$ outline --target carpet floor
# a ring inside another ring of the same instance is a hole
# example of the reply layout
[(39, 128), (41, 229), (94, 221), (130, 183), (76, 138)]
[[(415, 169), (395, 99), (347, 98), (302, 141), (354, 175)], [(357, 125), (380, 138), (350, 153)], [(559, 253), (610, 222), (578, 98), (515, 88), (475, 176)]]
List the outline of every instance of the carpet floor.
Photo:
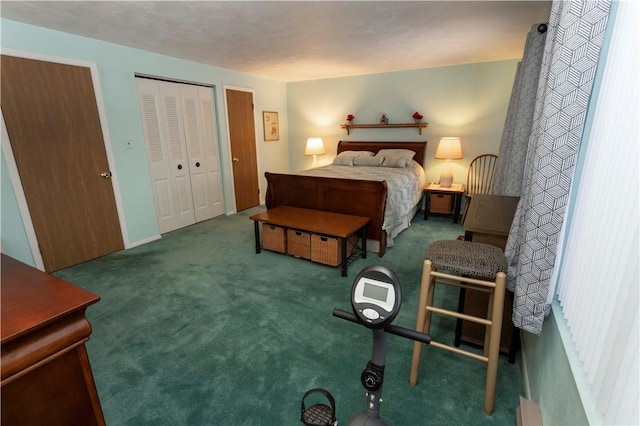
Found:
[[(301, 398), (307, 390), (318, 387), (328, 390), (335, 397), (338, 422), (345, 425), (353, 415), (365, 409), (365, 391), (360, 382), (360, 374), (371, 355), (371, 331), (361, 326), (332, 316), (333, 307), (350, 311), (350, 292), (354, 277), (366, 265), (381, 263), (397, 273), (402, 287), (403, 305), (393, 324), (414, 328), (424, 248), (436, 239), (455, 239), (463, 230), (448, 217), (414, 218), (412, 226), (401, 234), (382, 259), (373, 253), (350, 264), (348, 277), (341, 277), (339, 269), (267, 251), (255, 254), (253, 223), (248, 217), (264, 208), (258, 207), (230, 216), (222, 216), (165, 235), (159, 240), (58, 271), (55, 275), (101, 296), (100, 302), (88, 308), (87, 316), (94, 329), (87, 347), (107, 425), (300, 425)], [(390, 425), (514, 425), (516, 408), (523, 390), (520, 360), (511, 365), (501, 354), (494, 415), (486, 416), (482, 410), (486, 369), (481, 362), (430, 347), (423, 349), (419, 384), (413, 388), (408, 383), (413, 341), (391, 335), (388, 339), (381, 417)], [(452, 341), (455, 322), (435, 315), (431, 333), (436, 339)], [(445, 306), (456, 307), (458, 291), (446, 288), (435, 293)]]

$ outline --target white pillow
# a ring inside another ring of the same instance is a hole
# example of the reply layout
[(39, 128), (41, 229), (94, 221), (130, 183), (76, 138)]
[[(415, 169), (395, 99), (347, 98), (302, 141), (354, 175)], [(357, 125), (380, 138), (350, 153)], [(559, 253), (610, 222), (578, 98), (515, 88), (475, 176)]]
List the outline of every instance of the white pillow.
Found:
[(332, 164), (336, 165), (347, 166), (353, 166), (354, 159), (355, 157), (351, 155), (347, 155), (343, 156), (339, 155), (334, 158), (334, 159)]
[(357, 157), (370, 157), (374, 155), (374, 153), (369, 151), (354, 151), (344, 151), (338, 154), (335, 158), (333, 162), (334, 165), (340, 165), (353, 166), (354, 160)]
[(406, 168), (409, 163), (412, 160), (408, 160), (405, 158), (397, 157), (395, 158), (391, 158), (389, 159), (385, 158), (382, 167), (395, 168)]
[(356, 166), (362, 166), (377, 167), (381, 166), (384, 160), (384, 157), (372, 156), (359, 156), (355, 157), (353, 165)]
[(374, 153), (370, 151), (362, 151), (351, 150), (347, 151), (344, 151), (340, 153), (343, 154), (348, 153), (349, 155), (353, 155), (354, 157), (367, 156), (374, 156)]
[(381, 149), (376, 155), (384, 158), (382, 165), (384, 167), (395, 167), (400, 168), (407, 167), (415, 155), (415, 151), (407, 149)]

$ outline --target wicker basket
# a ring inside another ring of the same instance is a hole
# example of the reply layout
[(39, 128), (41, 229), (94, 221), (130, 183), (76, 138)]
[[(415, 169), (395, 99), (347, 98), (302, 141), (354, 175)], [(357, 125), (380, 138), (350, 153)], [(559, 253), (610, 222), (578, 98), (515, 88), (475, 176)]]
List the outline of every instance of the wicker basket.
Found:
[(281, 253), (286, 253), (286, 238), (285, 229), (281, 227), (276, 226), (263, 223), (262, 228), (262, 241), (263, 239), (262, 247), (265, 249)]
[[(317, 262), (333, 266), (338, 266), (341, 262), (341, 239), (339, 238), (325, 236), (317, 234), (311, 234), (311, 260)], [(354, 252), (357, 240), (357, 234), (353, 234), (347, 238), (347, 257), (351, 255)]]
[(446, 194), (430, 194), (430, 212), (435, 213), (450, 214), (452, 210), (452, 195)]
[(299, 258), (310, 259), (311, 255), (311, 247), (310, 238), (311, 234), (307, 232), (291, 229), (287, 229), (287, 253), (291, 255)]

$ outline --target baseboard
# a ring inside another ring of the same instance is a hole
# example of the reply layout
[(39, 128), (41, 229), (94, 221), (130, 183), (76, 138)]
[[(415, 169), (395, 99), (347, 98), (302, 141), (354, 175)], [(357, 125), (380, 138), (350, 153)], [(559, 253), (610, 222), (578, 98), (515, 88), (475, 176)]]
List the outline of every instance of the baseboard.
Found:
[(534, 402), (524, 398), (520, 396), (520, 406), (516, 410), (516, 418), (517, 426), (542, 426), (540, 410), (539, 406)]
[[(521, 333), (520, 338), (520, 343), (521, 365), (524, 391), (525, 393), (525, 398), (531, 400), (531, 391), (528, 371), (526, 357), (526, 349), (524, 340)], [(517, 332), (522, 333), (522, 332), (519, 328)]]
[(130, 243), (128, 247), (126, 247), (126, 249), (130, 249), (147, 243), (157, 240), (161, 238), (161, 235), (158, 234), (149, 238), (137, 241), (133, 243)]
[[(542, 425), (540, 408), (539, 405), (531, 400), (531, 392), (527, 366), (526, 357), (526, 351), (524, 339), (520, 338), (521, 345), (520, 350), (524, 392), (526, 397), (520, 397), (520, 404), (516, 411), (517, 426), (540, 426)], [(519, 329), (517, 332), (521, 332)]]

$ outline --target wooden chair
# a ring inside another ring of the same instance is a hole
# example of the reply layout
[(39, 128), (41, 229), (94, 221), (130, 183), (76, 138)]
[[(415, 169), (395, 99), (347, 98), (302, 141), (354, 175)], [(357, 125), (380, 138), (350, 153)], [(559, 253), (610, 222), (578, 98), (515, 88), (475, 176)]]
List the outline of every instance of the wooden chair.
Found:
[(474, 194), (488, 194), (491, 188), (495, 172), (495, 167), (497, 160), (497, 155), (491, 154), (483, 154), (473, 159), (470, 164), (468, 169), (467, 182), (465, 190), (465, 207), (463, 212), (462, 223), (465, 221), (471, 199)]
[[(459, 354), (487, 363), (484, 405), (484, 411), (488, 416), (494, 412), (494, 406), (504, 300), (505, 295), (507, 262), (504, 253), (498, 248), (492, 245), (456, 240), (437, 240), (426, 249), (420, 289), (416, 327), (417, 332), (429, 334), (431, 318), (433, 313), (474, 322), (485, 326), (484, 347), (482, 355), (432, 340), (430, 346)], [(473, 316), (433, 306), (436, 283), (459, 287), (467, 290), (489, 293), (487, 318)], [(410, 385), (415, 386), (418, 380), (422, 343), (415, 341), (410, 374)]]

